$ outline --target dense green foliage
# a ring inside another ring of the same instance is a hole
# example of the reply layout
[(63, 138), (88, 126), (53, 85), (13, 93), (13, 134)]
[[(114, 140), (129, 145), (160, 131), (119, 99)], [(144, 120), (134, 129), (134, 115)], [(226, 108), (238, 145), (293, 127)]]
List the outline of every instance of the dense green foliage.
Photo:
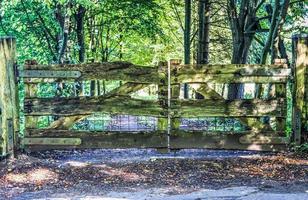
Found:
[[(122, 1), (112, 0), (15, 0), (13, 1), (1, 1), (0, 14), (0, 35), (14, 35), (18, 40), (18, 54), (21, 61), (27, 59), (35, 59), (41, 63), (64, 62), (76, 63), (80, 62), (79, 55), (80, 51), (84, 51), (86, 61), (102, 61), (125, 60), (140, 64), (153, 64), (168, 58), (183, 58), (184, 4), (183, 0), (126, 0)], [(227, 14), (227, 9), (228, 0), (218, 1), (212, 0), (210, 16), (211, 20), (210, 39), (210, 63), (230, 63), (231, 58), (232, 40)], [(307, 31), (307, 26), (304, 22), (307, 14), (307, 4), (295, 0), (290, 2), (288, 13), (281, 35), (284, 39), (289, 55), (291, 51), (291, 34)], [(258, 63), (268, 33), (262, 32), (256, 34), (250, 49), (249, 58), (249, 63)], [(192, 22), (191, 41), (192, 57), (196, 58), (196, 54), (198, 38), (198, 0), (193, 0), (192, 5)], [(275, 3), (271, 0), (265, 0), (257, 14), (258, 18), (266, 16), (266, 5)], [(260, 20), (260, 26), (265, 29), (270, 27), (269, 20)], [(78, 33), (82, 33), (84, 48), (78, 37)], [(82, 19), (82, 28), (78, 25)]]

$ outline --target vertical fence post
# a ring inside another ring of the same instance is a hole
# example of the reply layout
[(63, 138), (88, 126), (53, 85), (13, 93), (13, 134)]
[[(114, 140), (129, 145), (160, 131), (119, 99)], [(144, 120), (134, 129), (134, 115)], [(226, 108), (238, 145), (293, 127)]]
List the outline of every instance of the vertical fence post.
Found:
[[(286, 136), (285, 132), (286, 128), (286, 117), (284, 116), (287, 116), (287, 82), (285, 83), (279, 83), (274, 85), (275, 87), (275, 97), (280, 99), (284, 99), (285, 102), (282, 115), (283, 117), (275, 117), (276, 121), (276, 129), (278, 133), (282, 133), (283, 135), (280, 136)], [(288, 68), (287, 61), (286, 59), (275, 59), (275, 65), (282, 65), (286, 68)]]
[[(168, 94), (168, 81), (167, 62), (160, 62), (159, 64), (158, 73), (160, 77), (160, 81), (158, 85), (158, 95), (159, 103), (162, 108), (162, 110), (161, 117), (158, 118), (158, 130), (165, 134), (168, 129)], [(168, 136), (166, 136), (166, 140), (168, 140)], [(166, 148), (168, 145), (168, 141), (166, 144)]]
[(19, 110), (17, 81), (16, 72), (16, 42), (15, 38), (11, 37), (1, 37), (0, 40), (0, 101), (2, 122), (0, 126), (2, 130), (2, 151), (3, 155), (10, 155), (14, 156), (14, 150), (17, 145), (18, 141), (19, 123)]
[[(171, 88), (170, 86), (171, 91), (170, 98), (171, 96), (171, 100), (179, 100), (180, 94), (180, 84), (178, 83), (171, 83)], [(172, 59), (169, 61), (171, 68), (171, 72), (170, 70), (171, 76), (177, 76), (178, 67), (181, 63), (182, 61), (179, 59)], [(180, 126), (180, 118), (177, 116), (171, 118), (170, 125), (171, 130), (175, 131), (179, 130)], [(175, 102), (173, 102), (173, 107), (175, 106), (176, 108)], [(176, 115), (178, 114), (176, 113), (172, 113)]]
[(297, 145), (301, 144), (302, 134), (305, 128), (307, 118), (306, 113), (307, 112), (305, 106), (307, 106), (307, 99), (305, 99), (305, 92), (307, 96), (307, 82), (307, 78), (308, 79), (307, 75), (308, 69), (307, 71), (308, 65), (308, 35), (294, 35), (292, 39), (293, 41), (293, 59), (295, 80), (294, 87), (295, 97), (294, 101), (293, 116), (294, 138), (295, 144)]

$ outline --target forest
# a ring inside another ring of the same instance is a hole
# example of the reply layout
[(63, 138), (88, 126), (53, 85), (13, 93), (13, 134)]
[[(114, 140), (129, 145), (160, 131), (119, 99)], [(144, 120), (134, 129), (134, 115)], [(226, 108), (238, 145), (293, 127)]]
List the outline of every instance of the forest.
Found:
[(111, 0), (63, 0), (59, 1), (49, 0), (21, 0), (5, 1), (1, 1), (0, 35), (15, 36), (18, 40), (18, 59), (22, 61), (28, 59), (38, 60), (39, 64), (64, 63), (101, 62), (124, 60), (143, 65), (154, 64), (172, 58), (183, 59), (185, 63), (209, 63), (213, 64), (234, 63), (264, 64), (273, 62), (274, 58), (281, 58), (289, 60), (291, 49), (291, 35), (307, 32), (307, 2), (296, 0), (254, 0), (250, 1), (246, 0), (241, 1), (229, 0), (172, 0), (168, 1), (160, 0), (125, 0), (121, 1)]

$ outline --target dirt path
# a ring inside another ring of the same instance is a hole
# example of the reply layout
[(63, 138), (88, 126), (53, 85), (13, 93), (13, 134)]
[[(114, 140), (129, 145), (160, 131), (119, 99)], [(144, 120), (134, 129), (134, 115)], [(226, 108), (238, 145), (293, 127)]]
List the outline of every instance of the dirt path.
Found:
[(270, 199), (308, 199), (308, 160), (303, 157), (299, 157), (289, 154), (261, 154), (253, 152), (194, 150), (186, 150), (164, 154), (160, 154), (153, 150), (136, 150), (98, 150), (76, 151), (56, 151), (24, 155), (20, 155), (18, 159), (7, 162), (1, 161), (0, 166), (0, 199), (122, 199), (218, 199)]

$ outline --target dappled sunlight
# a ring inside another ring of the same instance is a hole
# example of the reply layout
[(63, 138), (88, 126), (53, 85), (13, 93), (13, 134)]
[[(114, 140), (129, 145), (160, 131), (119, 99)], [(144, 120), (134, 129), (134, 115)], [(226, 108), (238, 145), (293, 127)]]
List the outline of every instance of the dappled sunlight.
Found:
[(39, 168), (23, 173), (16, 174), (14, 173), (10, 173), (4, 178), (8, 181), (14, 183), (23, 183), (38, 184), (42, 184), (48, 182), (53, 181), (58, 179), (58, 174), (46, 168)]
[(262, 151), (262, 149), (261, 145), (257, 144), (253, 144), (255, 143), (251, 144), (247, 147), (247, 150), (253, 150), (258, 151)]
[(72, 167), (82, 168), (85, 167), (89, 166), (89, 163), (77, 161), (69, 161), (67, 162), (63, 165), (68, 165)]
[(146, 179), (146, 177), (144, 175), (135, 173), (133, 172), (128, 172), (124, 170), (118, 168), (110, 167), (106, 165), (94, 165), (94, 167), (99, 168), (100, 168), (100, 172), (110, 176), (115, 176), (120, 178), (126, 181), (142, 181)]
[(308, 164), (307, 161), (289, 158), (278, 156), (273, 156), (269, 157), (262, 157), (258, 159), (250, 158), (246, 158), (251, 159), (252, 163), (243, 166), (241, 165), (235, 166), (233, 169), (234, 172), (241, 174), (246, 174), (251, 177), (257, 176), (259, 177), (279, 180), (286, 180), (284, 179), (293, 180), (295, 179), (300, 180), (305, 180), (306, 175), (308, 171), (302, 170), (298, 170), (300, 169)]
[[(284, 155), (283, 154), (281, 155), (277, 154), (279, 155), (271, 156), (260, 156), (259, 154), (260, 160), (264, 161), (273, 161), (281, 163), (283, 165), (307, 165), (308, 167), (308, 160), (299, 158), (295, 158), (287, 157)], [(249, 159), (253, 160), (257, 157), (255, 155), (253, 156), (240, 156), (240, 157)]]

